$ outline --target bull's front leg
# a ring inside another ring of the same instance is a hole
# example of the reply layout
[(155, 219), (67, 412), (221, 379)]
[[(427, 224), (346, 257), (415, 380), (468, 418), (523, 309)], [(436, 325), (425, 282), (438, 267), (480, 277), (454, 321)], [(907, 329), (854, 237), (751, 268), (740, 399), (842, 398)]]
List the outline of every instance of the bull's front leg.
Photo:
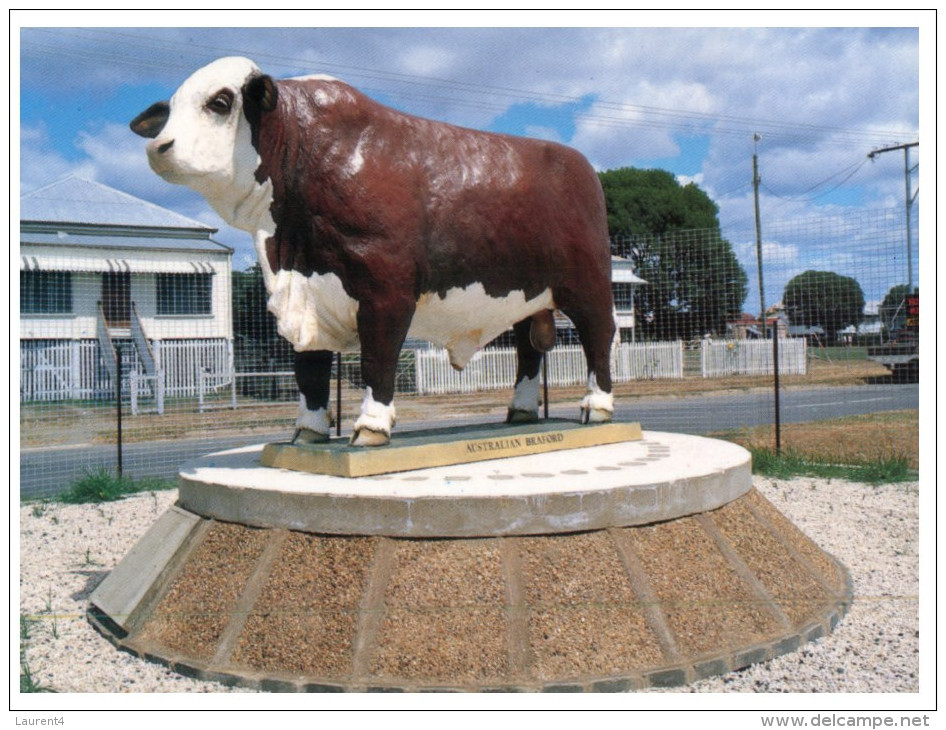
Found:
[(330, 387), (333, 353), (328, 351), (296, 352), (294, 364), (295, 375), (300, 392), (299, 411), (293, 443), (322, 443), (329, 440), (333, 419), (329, 404), (330, 396)]
[(393, 402), (398, 357), (409, 328), (415, 306), (413, 299), (382, 297), (373, 298), (370, 303), (360, 302), (358, 314), (358, 329), (361, 346), (362, 376), (366, 385), (366, 394), (359, 416), (354, 425), (350, 443), (355, 446), (381, 446), (389, 443), (391, 431), (395, 422), (395, 410)]

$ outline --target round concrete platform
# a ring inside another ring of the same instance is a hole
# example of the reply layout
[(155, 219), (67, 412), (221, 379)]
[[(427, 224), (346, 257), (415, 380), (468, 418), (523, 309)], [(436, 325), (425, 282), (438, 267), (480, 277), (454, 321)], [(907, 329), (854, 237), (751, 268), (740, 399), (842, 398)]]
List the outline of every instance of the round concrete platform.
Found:
[(647, 524), (715, 509), (746, 493), (751, 485), (750, 454), (742, 448), (729, 442), (678, 434), (645, 431), (643, 440), (354, 479), (259, 466), (262, 445), (208, 455), (182, 468), (179, 505), (200, 516), (261, 527), (283, 528), (321, 534), (382, 535), (396, 537), (466, 537), (549, 534)]

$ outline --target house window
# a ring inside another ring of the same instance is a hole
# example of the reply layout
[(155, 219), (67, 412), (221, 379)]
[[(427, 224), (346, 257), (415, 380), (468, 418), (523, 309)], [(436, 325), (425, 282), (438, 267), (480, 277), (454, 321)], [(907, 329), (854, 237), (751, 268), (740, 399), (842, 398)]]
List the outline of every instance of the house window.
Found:
[(633, 310), (633, 288), (631, 284), (627, 283), (613, 283), (613, 289), (615, 308), (619, 311), (629, 311)]
[(157, 315), (208, 315), (212, 313), (211, 301), (212, 285), (212, 274), (157, 274)]
[(71, 272), (48, 271), (20, 271), (20, 309), (22, 314), (68, 314), (73, 312), (72, 283)]

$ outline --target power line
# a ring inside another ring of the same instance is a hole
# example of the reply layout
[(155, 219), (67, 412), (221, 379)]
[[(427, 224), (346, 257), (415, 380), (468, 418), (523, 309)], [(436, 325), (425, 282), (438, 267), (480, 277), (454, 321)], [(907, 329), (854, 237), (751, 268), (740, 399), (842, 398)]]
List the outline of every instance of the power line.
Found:
[[(762, 129), (770, 137), (776, 137), (784, 141), (802, 140), (824, 134), (832, 135), (836, 143), (859, 146), (871, 140), (888, 142), (897, 133), (881, 130), (874, 131), (779, 120), (767, 120), (729, 114), (715, 114), (605, 100), (592, 101), (594, 110), (576, 111), (576, 119), (601, 127), (670, 129), (711, 134), (743, 136), (750, 129)], [(280, 67), (296, 70), (343, 72), (360, 78), (390, 82), (409, 87), (401, 90), (377, 89), (388, 96), (424, 101), (445, 101), (455, 106), (490, 111), (504, 111), (513, 103), (533, 103), (554, 105), (587, 103), (588, 97), (542, 92), (428, 76), (423, 76), (323, 61), (316, 63), (309, 59), (264, 52), (252, 55)], [(69, 36), (85, 39), (100, 37), (126, 39), (136, 44), (137, 56), (130, 57), (120, 53), (35, 43), (23, 46), (24, 53), (41, 51), (112, 64), (177, 70), (189, 67), (181, 59), (180, 52), (188, 52), (192, 56), (212, 56), (247, 53), (245, 49), (165, 40), (151, 36), (108, 29), (33, 29), (57, 36)], [(487, 98), (463, 98), (422, 93), (425, 88), (462, 92)], [(141, 48), (178, 55), (176, 59), (141, 59)], [(497, 96), (510, 100), (502, 103)]]
[[(851, 179), (866, 163), (867, 159), (864, 159), (835, 173), (805, 190), (800, 196), (784, 196), (777, 193), (772, 190), (765, 184), (760, 184), (768, 193), (775, 197), (785, 201), (810, 202), (825, 196), (838, 189)], [(851, 169), (851, 167), (855, 167), (850, 173), (834, 186), (816, 195), (806, 197), (806, 194)]]

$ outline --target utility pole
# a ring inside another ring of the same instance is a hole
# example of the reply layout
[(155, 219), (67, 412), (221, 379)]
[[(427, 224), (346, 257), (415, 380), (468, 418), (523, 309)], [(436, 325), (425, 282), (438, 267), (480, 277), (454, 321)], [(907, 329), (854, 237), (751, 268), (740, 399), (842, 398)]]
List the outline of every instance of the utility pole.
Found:
[[(763, 267), (761, 225), (759, 198), (759, 185), (761, 181), (758, 171), (757, 144), (761, 137), (756, 132), (753, 136), (754, 146), (754, 151), (752, 159), (753, 169), (753, 181), (755, 216), (757, 259), (759, 286), (761, 330), (763, 341), (766, 335), (766, 317), (763, 278)], [(779, 373), (778, 350), (778, 321), (776, 318), (772, 333), (774, 388), (775, 447), (776, 455), (779, 456), (781, 443), (780, 421)]]
[(918, 168), (918, 164), (910, 168), (909, 148), (918, 147), (919, 142), (912, 142), (873, 150), (867, 155), (872, 161), (877, 154), (903, 149), (904, 155), (904, 176), (905, 194), (907, 273), (908, 294), (914, 294), (913, 279), (913, 268), (911, 250), (912, 231), (911, 220), (911, 210), (919, 191), (911, 194), (911, 186), (910, 179), (912, 172)]
[(761, 139), (760, 135), (757, 133), (753, 135), (754, 147), (754, 152), (752, 157), (753, 173), (753, 180), (755, 219), (758, 275), (760, 304), (760, 318), (762, 322), (762, 332), (764, 338), (765, 328), (765, 311), (763, 277), (761, 225), (760, 218), (759, 193), (759, 185), (761, 181), (758, 172), (757, 149), (757, 143)]

